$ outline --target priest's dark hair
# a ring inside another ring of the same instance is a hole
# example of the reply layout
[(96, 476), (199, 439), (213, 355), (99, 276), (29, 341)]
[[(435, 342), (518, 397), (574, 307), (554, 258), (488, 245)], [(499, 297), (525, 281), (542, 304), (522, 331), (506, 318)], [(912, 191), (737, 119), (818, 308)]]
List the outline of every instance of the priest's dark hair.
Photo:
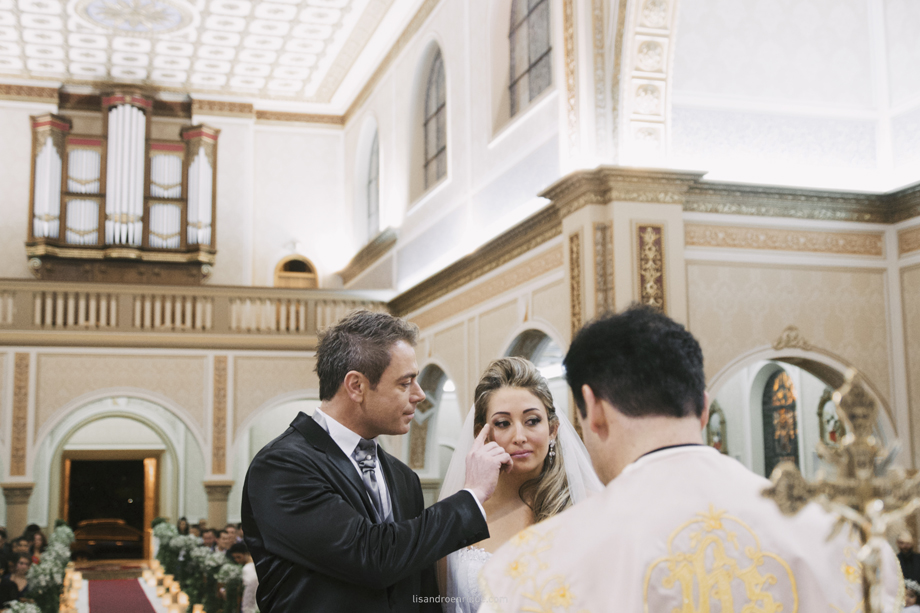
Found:
[(321, 401), (332, 400), (349, 371), (358, 371), (366, 377), (374, 389), (390, 362), (390, 350), (396, 342), (403, 341), (412, 346), (417, 345), (418, 327), (399, 318), (383, 313), (360, 310), (349, 315), (321, 334), (316, 354), (316, 370), (319, 380), (319, 395)]
[(705, 379), (702, 352), (698, 342), (688, 330), (653, 307), (635, 304), (623, 312), (604, 316), (585, 325), (573, 340), (564, 361), (566, 377), (581, 415), (587, 416), (582, 386), (587, 384), (597, 398), (606, 400), (624, 415), (635, 417), (658, 415), (679, 418), (693, 415), (700, 417), (704, 410)]

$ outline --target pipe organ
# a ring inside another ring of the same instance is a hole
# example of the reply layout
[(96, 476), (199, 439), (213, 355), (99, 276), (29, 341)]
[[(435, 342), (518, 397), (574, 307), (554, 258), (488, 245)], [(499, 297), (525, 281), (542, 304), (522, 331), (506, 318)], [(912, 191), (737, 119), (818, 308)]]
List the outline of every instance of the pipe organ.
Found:
[[(171, 273), (184, 266), (199, 283), (208, 274), (215, 256), (216, 160), (219, 130), (202, 125), (186, 125), (165, 136), (162, 127), (154, 138), (154, 99), (136, 92), (118, 92), (99, 97), (101, 121), (96, 120), (97, 130), (85, 129), (90, 122), (81, 116), (49, 114), (33, 117), (31, 220), (27, 251), (33, 273), (43, 279), (113, 281), (112, 271), (126, 269), (120, 263), (130, 262), (136, 277), (145, 276), (140, 263), (152, 263), (150, 283), (178, 282)], [(121, 275), (122, 280), (145, 281), (140, 278)]]

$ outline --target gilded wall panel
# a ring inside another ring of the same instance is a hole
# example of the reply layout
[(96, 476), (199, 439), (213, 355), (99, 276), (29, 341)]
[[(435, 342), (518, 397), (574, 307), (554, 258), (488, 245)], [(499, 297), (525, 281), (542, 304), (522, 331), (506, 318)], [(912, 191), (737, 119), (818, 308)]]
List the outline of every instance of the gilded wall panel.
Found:
[[(913, 267), (902, 272), (901, 282), (903, 301), (903, 312), (905, 331), (905, 341), (907, 356), (907, 370), (910, 425), (912, 440), (916, 441), (920, 435), (920, 392), (920, 267)], [(913, 449), (915, 467), (920, 457), (920, 448), (915, 444)]]
[(477, 306), (488, 300), (520, 285), (563, 266), (564, 254), (560, 245), (547, 250), (534, 257), (522, 262), (500, 274), (477, 285), (437, 305), (409, 318), (422, 329)]
[(184, 409), (192, 419), (205, 430), (205, 381), (207, 364), (205, 357), (166, 356), (45, 354), (38, 357), (36, 413), (36, 432), (55, 411), (79, 396), (105, 388), (135, 388), (152, 392), (166, 397)]
[(300, 390), (309, 389), (319, 390), (319, 383), (315, 371), (315, 359), (311, 357), (291, 358), (251, 357), (238, 357), (233, 363), (234, 425), (233, 435), (234, 439), (242, 422), (258, 408), (275, 397)]
[(548, 322), (561, 334), (565, 335), (569, 329), (568, 294), (564, 280), (560, 281), (534, 291), (532, 296), (533, 316)]
[(480, 365), (483, 370), (491, 360), (504, 355), (512, 339), (508, 337), (512, 330), (518, 326), (518, 310), (517, 301), (515, 300), (483, 314), (479, 317), (479, 339)]
[(886, 317), (884, 271), (787, 268), (707, 264), (688, 264), (689, 327), (703, 347), (707, 379), (742, 354), (756, 347), (771, 344), (787, 326), (794, 325), (813, 346), (834, 353), (863, 371), (887, 400), (890, 388), (890, 375)]
[(431, 347), (431, 355), (448, 369), (447, 374), (455, 384), (461, 399), (466, 397), (468, 383), (466, 377), (467, 354), (464, 331), (464, 325), (461, 323), (436, 334), (432, 340)]

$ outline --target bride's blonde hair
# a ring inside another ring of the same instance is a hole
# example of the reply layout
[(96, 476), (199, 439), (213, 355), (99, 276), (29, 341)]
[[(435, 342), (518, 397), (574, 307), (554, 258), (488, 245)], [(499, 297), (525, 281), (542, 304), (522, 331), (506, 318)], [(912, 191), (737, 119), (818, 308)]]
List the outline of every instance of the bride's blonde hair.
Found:
[[(527, 390), (541, 401), (546, 411), (550, 432), (558, 432), (559, 421), (547, 383), (534, 364), (524, 358), (506, 357), (492, 361), (481, 377), (475, 391), (474, 416), (474, 436), (478, 436), (486, 421), (489, 402), (495, 391), (502, 388), (519, 388)], [(535, 523), (556, 515), (569, 506), (571, 501), (559, 436), (555, 440), (555, 460), (547, 453), (540, 475), (524, 483), (519, 490), (520, 498), (532, 509)]]

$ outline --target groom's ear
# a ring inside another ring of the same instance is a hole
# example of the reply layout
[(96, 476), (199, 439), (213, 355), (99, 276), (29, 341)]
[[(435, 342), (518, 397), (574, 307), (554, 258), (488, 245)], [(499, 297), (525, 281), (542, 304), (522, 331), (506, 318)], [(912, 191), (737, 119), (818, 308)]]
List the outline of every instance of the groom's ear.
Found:
[(605, 412), (603, 400), (595, 396), (592, 388), (585, 383), (582, 387), (582, 395), (584, 399), (586, 412), (585, 422), (590, 430), (602, 440), (606, 440), (609, 434), (609, 427), (608, 418)]
[(367, 390), (369, 386), (369, 382), (363, 374), (357, 371), (349, 371), (346, 375), (342, 386), (346, 394), (351, 401), (357, 403), (363, 402)]

